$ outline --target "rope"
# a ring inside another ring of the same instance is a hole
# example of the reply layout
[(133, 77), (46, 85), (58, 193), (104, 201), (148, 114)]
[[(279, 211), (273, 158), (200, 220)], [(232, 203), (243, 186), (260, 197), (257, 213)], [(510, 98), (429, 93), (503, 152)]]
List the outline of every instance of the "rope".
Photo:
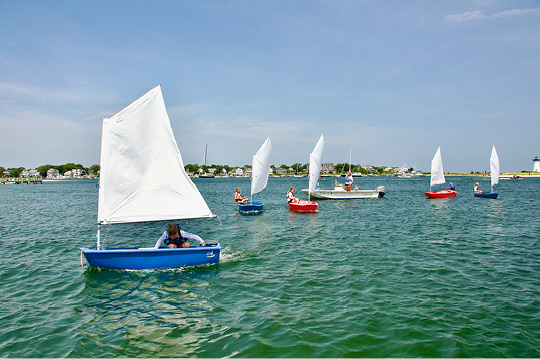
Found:
[(101, 242), (101, 248), (105, 247), (104, 246), (105, 241), (109, 232), (112, 227), (112, 224), (108, 224), (107, 226), (108, 226), (107, 232), (106, 232), (104, 237), (102, 241)]

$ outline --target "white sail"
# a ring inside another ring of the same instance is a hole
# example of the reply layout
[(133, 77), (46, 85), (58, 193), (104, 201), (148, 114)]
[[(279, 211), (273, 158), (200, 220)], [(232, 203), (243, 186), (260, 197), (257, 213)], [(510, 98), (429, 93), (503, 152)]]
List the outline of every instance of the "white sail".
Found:
[(490, 160), (491, 185), (492, 188), (497, 184), (499, 183), (499, 178), (500, 172), (499, 161), (497, 153), (494, 145), (493, 144)]
[(98, 210), (98, 223), (105, 224), (153, 221), (208, 217), (214, 217), (198, 190), (185, 171), (181, 155), (174, 137), (159, 85), (134, 102), (112, 117), (103, 119)]
[(252, 169), (251, 192), (251, 196), (262, 191), (267, 185), (270, 166), (270, 155), (272, 147), (270, 137), (269, 135), (266, 140), (255, 155), (253, 156)]
[(322, 159), (324, 147), (324, 138), (322, 134), (321, 134), (320, 138), (313, 150), (314, 151), (310, 154), (309, 177), (309, 193), (313, 192), (316, 188), (319, 178), (319, 176), (322, 164)]
[(445, 179), (443, 167), (442, 160), (441, 152), (439, 147), (436, 153), (431, 162), (431, 174), (430, 187), (438, 184), (442, 184), (446, 182)]

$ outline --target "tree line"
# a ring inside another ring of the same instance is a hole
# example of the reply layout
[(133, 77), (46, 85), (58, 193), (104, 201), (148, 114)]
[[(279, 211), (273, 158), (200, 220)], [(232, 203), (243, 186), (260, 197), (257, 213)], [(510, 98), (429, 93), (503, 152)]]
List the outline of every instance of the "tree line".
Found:
[[(63, 174), (74, 169), (79, 169), (85, 171), (86, 174), (97, 174), (99, 170), (100, 166), (98, 165), (93, 165), (89, 167), (85, 167), (80, 164), (71, 163), (67, 163), (62, 165), (52, 165), (48, 164), (37, 167), (36, 169), (42, 177), (46, 177), (48, 170), (52, 168), (58, 170), (60, 174)], [(15, 168), (7, 168), (7, 170), (9, 173), (9, 177), (19, 177), (20, 175), (27, 168), (21, 167)], [(0, 176), (5, 176), (6, 168), (4, 167), (0, 166)]]
[[(89, 167), (85, 167), (81, 164), (69, 163), (61, 165), (54, 165), (48, 164), (37, 167), (36, 169), (42, 177), (46, 177), (50, 168), (57, 169), (60, 174), (76, 169), (82, 170), (87, 174), (99, 175), (98, 174), (100, 166), (96, 164)], [(214, 164), (207, 166), (195, 164), (187, 164), (184, 169), (189, 173), (193, 173), (208, 172), (210, 168), (214, 168), (216, 175), (227, 171), (227, 173), (240, 166), (216, 165)], [(279, 168), (283, 168), (296, 173), (308, 173), (308, 164), (295, 163), (291, 165), (282, 164), (278, 167), (271, 165), (271, 169)], [(334, 165), (335, 173), (343, 173), (349, 171), (349, 163), (339, 163)], [(16, 168), (7, 168), (10, 177), (19, 177), (22, 171), (27, 169), (23, 167), (18, 167)], [(351, 171), (354, 173), (360, 173), (364, 174), (373, 173), (364, 168), (359, 165), (351, 165)], [(385, 166), (381, 166), (379, 167), (373, 166), (376, 172), (375, 173), (381, 174), (384, 172)], [(5, 176), (6, 167), (0, 167), (0, 177)], [(246, 165), (240, 168), (251, 168), (251, 165)]]
[[(211, 168), (216, 169), (214, 173), (218, 174), (223, 173), (224, 169), (227, 173), (236, 168), (251, 168), (251, 165), (239, 166), (217, 165), (213, 164), (207, 166), (195, 164), (189, 164), (185, 166), (185, 170), (189, 173), (199, 173), (201, 172), (206, 173)], [(295, 163), (291, 165), (283, 164), (279, 166), (271, 165), (270, 167), (274, 170), (277, 168), (283, 168), (291, 172), (300, 173), (307, 173), (309, 168), (308, 164)], [(360, 166), (360, 164), (356, 165), (351, 164), (350, 167), (352, 173), (371, 174), (382, 174), (387, 167), (385, 166), (372, 166), (375, 171), (370, 171)], [(349, 169), (349, 163), (339, 163), (334, 166), (334, 173), (346, 173)], [(413, 167), (409, 170), (412, 171)]]

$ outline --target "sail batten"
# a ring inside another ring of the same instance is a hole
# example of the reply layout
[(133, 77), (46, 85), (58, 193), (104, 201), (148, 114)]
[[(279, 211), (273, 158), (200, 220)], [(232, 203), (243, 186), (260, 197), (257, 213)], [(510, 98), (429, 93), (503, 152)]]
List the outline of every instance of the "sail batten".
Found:
[(198, 190), (185, 171), (182, 159), (167, 114), (160, 86), (159, 85), (112, 117), (103, 119), (100, 172), (100, 181), (98, 207), (98, 223), (106, 224), (214, 217)]

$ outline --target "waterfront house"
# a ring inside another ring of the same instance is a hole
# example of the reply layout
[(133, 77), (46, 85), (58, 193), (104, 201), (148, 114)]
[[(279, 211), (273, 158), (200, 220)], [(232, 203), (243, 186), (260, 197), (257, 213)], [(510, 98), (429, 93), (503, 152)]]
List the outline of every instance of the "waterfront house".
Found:
[(280, 167), (278, 168), (276, 168), (275, 171), (276, 175), (281, 175), (279, 176), (286, 175), (288, 171), (286, 168)]
[(333, 163), (323, 163), (321, 167), (321, 172), (324, 173), (333, 173), (335, 172), (335, 168)]
[(28, 170), (23, 170), (20, 175), (20, 177), (39, 177), (40, 175), (39, 171), (38, 171), (35, 169), (30, 169)]
[(374, 167), (372, 165), (368, 164), (362, 164), (361, 167), (362, 168), (370, 172), (372, 172), (376, 171)]
[(59, 170), (54, 168), (50, 168), (47, 172), (47, 174), (46, 178), (49, 179), (57, 179), (61, 178), (60, 173), (59, 175)]

